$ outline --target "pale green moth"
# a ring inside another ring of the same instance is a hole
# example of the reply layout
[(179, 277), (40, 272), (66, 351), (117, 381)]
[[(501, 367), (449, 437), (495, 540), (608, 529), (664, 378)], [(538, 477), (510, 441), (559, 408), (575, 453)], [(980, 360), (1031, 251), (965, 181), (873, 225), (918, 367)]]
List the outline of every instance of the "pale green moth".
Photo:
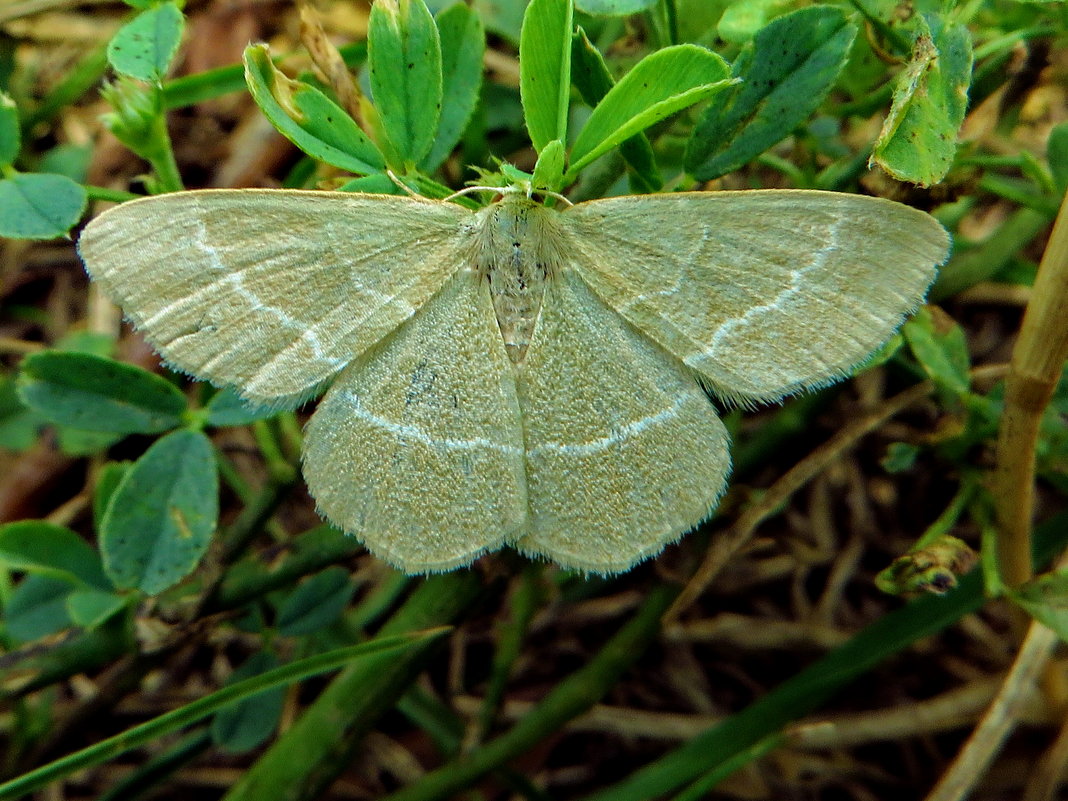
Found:
[(699, 524), (717, 504), (730, 470), (727, 433), (701, 386), (734, 403), (766, 401), (841, 378), (885, 341), (922, 299), (949, 247), (946, 231), (927, 214), (888, 200), (828, 192), (788, 190), (700, 192), (610, 198), (559, 209), (546, 207), (515, 188), (476, 213), (444, 200), (329, 192), (249, 189), (191, 191), (137, 200), (112, 209), (88, 224), (78, 245), (88, 271), (171, 365), (214, 383), (234, 386), (250, 401), (291, 409), (333, 381), (306, 429), (303, 473), (323, 515), (406, 573), (448, 570), (505, 545), (579, 570), (603, 573), (626, 570)]

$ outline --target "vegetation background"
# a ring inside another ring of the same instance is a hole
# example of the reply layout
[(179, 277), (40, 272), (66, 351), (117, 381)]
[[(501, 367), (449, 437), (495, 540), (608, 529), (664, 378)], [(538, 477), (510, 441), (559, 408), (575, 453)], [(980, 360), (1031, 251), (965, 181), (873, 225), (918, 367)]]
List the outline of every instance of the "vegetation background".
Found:
[[(1068, 666), (1052, 632), (1065, 636), (1065, 576), (1049, 564), (1067, 540), (1068, 388), (1057, 384), (1065, 344), (1068, 232), (1048, 237), (1068, 183), (1067, 12), (1062, 2), (857, 0), (824, 5), (766, 0), (586, 0), (574, 14), (565, 0), (447, 2), (339, 0), (300, 10), (288, 2), (15, 0), (0, 6), (0, 447), (0, 739), (0, 798), (372, 799), (699, 799), (1056, 798), (1068, 753)], [(656, 559), (618, 577), (586, 577), (502, 553), (450, 574), (415, 579), (398, 574), (318, 519), (298, 477), (302, 412), (276, 414), (244, 407), (234, 395), (169, 374), (86, 278), (70, 240), (61, 238), (101, 202), (193, 187), (286, 186), (396, 191), (386, 165), (427, 196), (445, 196), (501, 159), (575, 198), (692, 188), (798, 187), (868, 192), (932, 211), (954, 235), (954, 251), (922, 312), (853, 380), (758, 411), (726, 410), (735, 442), (733, 488), (713, 519)], [(386, 52), (431, 54), (368, 85), (368, 29)], [(1002, 383), (1027, 303), (1032, 305), (1021, 341), (1049, 364), (1030, 374), (1019, 347), (1007, 394)], [(1029, 487), (1035, 477), (1037, 579), (1030, 574)], [(433, 85), (446, 98), (440, 115), (414, 89)], [(570, 103), (532, 103), (533, 82)], [(1013, 387), (1038, 385), (1029, 405)], [(174, 508), (193, 526), (175, 527)]]

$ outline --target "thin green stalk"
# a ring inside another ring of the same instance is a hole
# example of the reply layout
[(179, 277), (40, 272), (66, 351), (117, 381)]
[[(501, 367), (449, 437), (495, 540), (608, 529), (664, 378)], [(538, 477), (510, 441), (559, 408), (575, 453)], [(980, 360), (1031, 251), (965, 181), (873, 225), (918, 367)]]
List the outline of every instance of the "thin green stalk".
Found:
[[(440, 700), (419, 686), (413, 686), (398, 703), (397, 709), (415, 725), (431, 736), (441, 753), (451, 758), (461, 751), (462, 740), (466, 727), (465, 720)], [(517, 796), (534, 801), (551, 801), (550, 797), (534, 785), (528, 777), (505, 765), (493, 771), (493, 776)]]
[(898, 54), (903, 58), (907, 57), (912, 51), (912, 44), (903, 33), (891, 27), (883, 18), (881, 14), (869, 10), (864, 2), (860, 0), (851, 0), (851, 4), (856, 8), (871, 27), (897, 50)]
[(956, 494), (946, 508), (915, 543), (913, 549), (919, 549), (929, 546), (950, 532), (956, 525), (960, 517), (969, 505), (979, 489), (979, 483), (973, 475), (965, 475)]
[(36, 647), (28, 648), (24, 651), (4, 654), (0, 662), (0, 669), (4, 670), (5, 680), (0, 690), (0, 701), (5, 703), (84, 672), (97, 670), (133, 650), (131, 635), (121, 615), (95, 630), (73, 633), (66, 638), (43, 649)]
[[(345, 615), (348, 624), (359, 630), (364, 630), (371, 627), (397, 603), (414, 582), (413, 577), (391, 570), (389, 574), (377, 581), (369, 596), (363, 599), (358, 606)], [(353, 537), (345, 534), (345, 539), (355, 543), (361, 551), (363, 546)]]
[(677, 29), (674, 24), (674, 19), (666, 5), (665, 0), (661, 0), (645, 13), (653, 46), (658, 49), (677, 43)]
[(761, 740), (749, 748), (724, 761), (714, 769), (703, 776), (673, 798), (672, 801), (701, 801), (707, 798), (709, 791), (740, 768), (776, 749), (785, 742), (785, 736), (781, 733), (776, 733)]
[(24, 131), (31, 132), (38, 126), (51, 120), (96, 86), (107, 69), (106, 46), (102, 46), (93, 50), (74, 66), (36, 108), (23, 119), (22, 124)]
[[(246, 91), (243, 64), (237, 63), (170, 80), (163, 86), (162, 93), (163, 106), (165, 110), (173, 110), (190, 106), (232, 93)], [(339, 51), (344, 61), (351, 67), (359, 66), (366, 60), (367, 46), (365, 41), (355, 43), (340, 47)], [(281, 62), (282, 58), (274, 58), (275, 63)]]
[(953, 255), (948, 263), (940, 269), (938, 277), (928, 297), (931, 302), (938, 302), (982, 281), (991, 279), (1006, 266), (1021, 252), (1049, 225), (1049, 216), (1031, 209), (1017, 209), (1000, 225), (996, 231), (977, 246)]
[(180, 191), (185, 187), (175, 157), (172, 143), (169, 134), (166, 129), (165, 117), (161, 111), (159, 122), (160, 133), (157, 147), (143, 154), (152, 166), (157, 179), (155, 189), (158, 193), (175, 192)]
[(266, 565), (261, 558), (253, 556), (246, 562), (237, 563), (240, 567), (228, 569), (214, 593), (205, 604), (204, 613), (211, 614), (240, 607), (274, 590), (288, 586), (300, 578), (352, 557), (364, 548), (356, 538), (341, 534), (327, 525), (322, 525), (293, 538), (287, 544), (284, 559)]
[(31, 771), (13, 780), (0, 784), (0, 801), (16, 798), (76, 772), (105, 762), (121, 754), (178, 730), (215, 712), (225, 706), (276, 686), (295, 682), (339, 667), (356, 658), (417, 646), (445, 633), (448, 628), (437, 629), (384, 637), (354, 646), (339, 649), (309, 657), (228, 686), (188, 704), (72, 754)]
[(381, 801), (430, 801), (455, 797), (458, 792), (492, 770), (528, 751), (539, 742), (557, 733), (563, 725), (591, 707), (613, 687), (623, 673), (644, 651), (660, 630), (660, 619), (678, 592), (678, 587), (663, 585), (652, 590), (636, 613), (609, 641), (589, 663), (559, 684), (509, 731), (486, 744), (481, 748), (424, 776), (416, 783), (386, 797)]
[(144, 195), (104, 187), (82, 184), (89, 199), (117, 202), (124, 202), (141, 198)]
[(974, 58), (976, 62), (1000, 52), (1011, 52), (1020, 42), (1032, 39), (1059, 35), (1062, 31), (1054, 26), (1041, 25), (1014, 30), (975, 46), (974, 51)]
[(210, 748), (213, 742), (208, 726), (193, 731), (162, 753), (152, 757), (99, 796), (95, 801), (130, 801), (148, 794), (156, 789), (161, 779), (170, 775)]
[(286, 412), (278, 415), (275, 419), (280, 435), (282, 448), (288, 457), (298, 464), (302, 450), (303, 442), (303, 434), (302, 429), (295, 413), (291, 412)]
[(853, 116), (866, 117), (884, 109), (892, 100), (894, 88), (894, 80), (889, 80), (856, 101), (843, 103), (829, 109), (827, 113), (843, 119)]
[(295, 471), (294, 465), (283, 453), (282, 446), (276, 433), (269, 420), (258, 420), (253, 423), (251, 427), (253, 435), (265, 460), (268, 473), (272, 475), (278, 474), (288, 479)]
[(228, 563), (246, 548), (248, 544), (263, 528), (299, 479), (295, 469), (288, 480), (277, 480), (272, 477), (247, 504), (233, 523), (228, 527), (221, 537), (224, 551), (223, 560)]
[(530, 563), (520, 577), (509, 600), (510, 618), (500, 626), (498, 640), (487, 688), (479, 714), (475, 745), (487, 736), (496, 718), (513, 666), (519, 657), (532, 620), (539, 607), (542, 594), (540, 590), (541, 564)]
[(1011, 202), (1019, 206), (1035, 210), (1049, 217), (1055, 216), (1059, 205), (1055, 197), (1035, 191), (1034, 185), (1030, 182), (1019, 179), (1008, 178), (994, 173), (986, 173), (979, 179), (978, 186), (982, 191)]

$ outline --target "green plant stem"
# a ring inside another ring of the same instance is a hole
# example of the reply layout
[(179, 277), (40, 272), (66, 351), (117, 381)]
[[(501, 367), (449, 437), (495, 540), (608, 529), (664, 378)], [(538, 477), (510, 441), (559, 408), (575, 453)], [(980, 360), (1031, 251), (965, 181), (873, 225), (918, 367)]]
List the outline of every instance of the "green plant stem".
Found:
[(890, 80), (856, 101), (843, 103), (830, 109), (828, 113), (843, 119), (853, 116), (866, 117), (884, 109), (892, 101), (894, 88), (894, 81)]
[(1008, 587), (1015, 588), (1033, 577), (1030, 542), (1033, 508), (1035, 455), (1042, 415), (1051, 400), (1068, 353), (1068, 198), (1066, 194), (1043, 256), (1011, 360), (1005, 386), (1005, 404), (998, 436), (993, 486), (998, 532), (998, 553), (1002, 579)]
[(1032, 27), (1014, 30), (986, 41), (981, 44), (975, 46), (974, 53), (975, 62), (1001, 52), (1011, 52), (1018, 43), (1031, 39), (1055, 36), (1061, 34), (1061, 29), (1054, 26), (1044, 25), (1037, 25)]
[[(364, 660), (348, 668), (335, 678), (313, 703), (224, 796), (225, 801), (308, 801), (320, 797), (336, 776), (348, 766), (365, 733), (371, 729), (379, 717), (391, 708), (437, 652), (436, 643), (424, 643), (398, 654), (394, 653)], [(406, 602), (381, 629), (382, 636), (448, 623), (458, 618), (487, 591), (479, 574), (473, 570), (430, 576), (419, 585)]]
[(938, 302), (982, 281), (991, 279), (1015, 258), (1040, 233), (1049, 225), (1049, 216), (1031, 209), (1017, 209), (989, 236), (978, 246), (954, 255), (946, 265), (940, 269), (935, 285), (931, 289), (929, 300)]
[(678, 591), (678, 587), (663, 585), (652, 590), (634, 616), (609, 641), (588, 664), (557, 685), (543, 700), (509, 731), (466, 756), (426, 775), (416, 783), (386, 797), (381, 801), (429, 801), (456, 797), (458, 792), (493, 769), (526, 752), (542, 740), (558, 732), (564, 724), (591, 707), (616, 683), (621, 675), (642, 653), (659, 632), (661, 618)]
[(131, 801), (144, 795), (148, 795), (159, 783), (162, 778), (169, 776), (210, 748), (212, 743), (209, 727), (203, 727), (192, 732), (160, 754), (152, 757), (128, 775), (124, 777), (98, 797), (95, 801)]
[(678, 36), (674, 16), (668, 6), (672, 4), (671, 0), (660, 0), (644, 14), (648, 23), (653, 42), (653, 48), (660, 49), (675, 44)]
[(856, 8), (873, 29), (891, 44), (903, 58), (908, 56), (912, 50), (912, 43), (899, 31), (893, 28), (885, 22), (881, 14), (868, 9), (866, 3), (859, 0), (851, 0), (851, 4)]
[(0, 800), (17, 798), (80, 770), (108, 761), (118, 755), (182, 728), (213, 713), (222, 707), (276, 686), (295, 682), (313, 675), (335, 669), (356, 658), (404, 648), (417, 648), (427, 640), (439, 637), (446, 629), (440, 629), (383, 637), (361, 644), (316, 655), (230, 685), (181, 707), (79, 751), (31, 771), (11, 781), (0, 784)]
[(707, 798), (709, 790), (713, 788), (740, 768), (776, 749), (786, 741), (785, 734), (777, 733), (764, 738), (745, 750), (722, 762), (714, 769), (703, 776), (673, 798), (672, 801), (701, 801)]
[[(391, 570), (388, 574), (376, 581), (373, 589), (358, 605), (345, 615), (345, 623), (359, 631), (373, 627), (390, 609), (394, 607), (415, 581), (413, 577)], [(356, 539), (348, 535), (342, 535), (350, 542)], [(358, 548), (364, 550), (362, 544)]]
[(1019, 180), (1010, 179), (993, 173), (985, 173), (978, 183), (979, 188), (983, 191), (1011, 202), (1021, 207), (1033, 209), (1048, 217), (1056, 217), (1059, 202), (1048, 194), (1042, 194), (1035, 191), (1033, 184)]
[(477, 742), (481, 742), (488, 734), (496, 718), (513, 667), (519, 657), (530, 625), (538, 609), (542, 594), (539, 590), (541, 571), (541, 564), (531, 563), (526, 568), (513, 589), (509, 602), (510, 617), (499, 627), (499, 635), (490, 675), (479, 716), (476, 734)]
[(300, 578), (352, 557), (362, 551), (363, 547), (355, 537), (345, 536), (325, 525), (313, 529), (291, 540), (287, 545), (285, 558), (277, 563), (265, 564), (257, 557), (253, 557), (228, 570), (218, 588), (205, 604), (204, 613), (211, 614), (240, 607), (276, 589), (290, 585)]
[(252, 433), (265, 460), (269, 476), (277, 474), (283, 476), (287, 479), (293, 474), (296, 468), (283, 453), (279, 440), (269, 420), (257, 420), (252, 425)]
[(104, 187), (82, 184), (89, 199), (94, 200), (100, 200), (118, 202), (124, 202), (141, 198), (144, 195)]
[[(245, 91), (247, 87), (245, 80), (243, 65), (239, 63), (225, 66), (168, 81), (162, 88), (162, 102), (165, 110), (173, 110), (186, 107), (232, 93)], [(366, 60), (367, 46), (365, 41), (340, 47), (339, 51), (345, 63), (352, 67), (359, 66)], [(283, 59), (271, 59), (277, 63)]]
[[(413, 686), (398, 703), (397, 709), (414, 724), (431, 736), (441, 753), (453, 757), (460, 752), (466, 725), (465, 720), (422, 687)], [(550, 797), (533, 785), (530, 779), (513, 769), (503, 766), (493, 771), (493, 776), (512, 791), (516, 796), (525, 798), (529, 801), (553, 801)]]
[(0, 702), (7, 702), (71, 677), (81, 672), (90, 672), (110, 663), (132, 650), (134, 645), (120, 615), (101, 627), (90, 631), (72, 634), (69, 638), (45, 648), (29, 648), (24, 652), (15, 652), (3, 655), (0, 667), (4, 672), (5, 680), (0, 691)]
[(30, 132), (39, 125), (51, 120), (98, 84), (107, 68), (106, 45), (93, 50), (68, 72), (60, 82), (35, 109), (22, 120), (23, 131)]
[[(89, 723), (109, 714), (121, 699), (137, 689), (148, 672), (159, 667), (171, 651), (167, 649), (159, 649), (149, 653), (128, 654), (112, 666), (98, 681), (94, 694), (76, 703), (63, 716), (58, 718), (47, 736), (38, 741), (23, 762), (20, 772), (30, 765), (38, 765), (62, 752), (66, 740), (74, 733), (82, 732)], [(5, 779), (13, 773), (3, 775)]]
[(252, 539), (261, 531), (298, 480), (298, 475), (293, 468), (288, 478), (282, 477), (276, 479), (271, 472), (267, 483), (245, 506), (238, 517), (226, 530), (222, 537), (224, 563), (228, 563), (244, 550)]
[(158, 182), (154, 189), (159, 193), (174, 192), (180, 191), (185, 187), (175, 158), (172, 144), (169, 135), (166, 130), (165, 119), (161, 114), (159, 123), (160, 133), (160, 146), (145, 154), (146, 159), (150, 162)]
[(912, 551), (927, 547), (949, 533), (953, 528), (978, 491), (979, 485), (974, 476), (966, 475), (961, 482), (958, 490), (948, 506), (928, 528), (912, 547)]

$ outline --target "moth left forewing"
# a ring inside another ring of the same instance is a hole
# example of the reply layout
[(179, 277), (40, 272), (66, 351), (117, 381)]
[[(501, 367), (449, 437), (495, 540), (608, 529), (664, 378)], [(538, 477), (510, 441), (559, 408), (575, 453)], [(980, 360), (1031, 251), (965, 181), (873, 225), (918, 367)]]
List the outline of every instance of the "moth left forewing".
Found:
[(719, 396), (736, 401), (769, 400), (841, 377), (887, 340), (906, 315), (920, 304), (948, 250), (948, 236), (932, 217), (907, 206), (876, 198), (816, 191), (768, 190), (764, 191), (691, 193), (615, 198), (581, 204), (561, 215), (575, 242), (582, 275), (599, 296), (645, 334), (699, 373)]

